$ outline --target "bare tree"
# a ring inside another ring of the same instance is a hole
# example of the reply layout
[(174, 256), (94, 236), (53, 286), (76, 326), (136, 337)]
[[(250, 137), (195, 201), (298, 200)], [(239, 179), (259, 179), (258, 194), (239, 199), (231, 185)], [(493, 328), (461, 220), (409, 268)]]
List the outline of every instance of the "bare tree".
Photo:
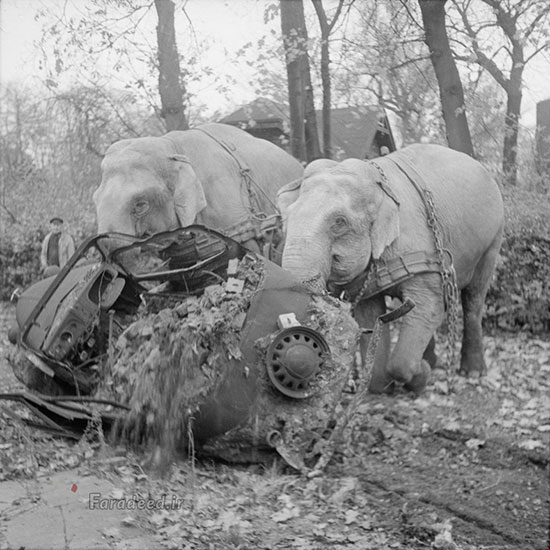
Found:
[(425, 40), (430, 52), (432, 62), (439, 86), (442, 109), (445, 122), (448, 143), (451, 148), (473, 155), (473, 147), (467, 121), (462, 84), (450, 46), (446, 28), (445, 0), (418, 0), (420, 6), (425, 33)]
[(294, 156), (303, 161), (309, 161), (321, 156), (317, 128), (307, 47), (307, 33), (302, 0), (280, 0), (281, 14), (281, 24), (288, 80), (288, 91), (291, 127), (291, 151)]
[[(545, 0), (452, 0), (463, 24), (455, 29), (467, 37), (466, 54), (458, 57), (463, 60), (477, 63), (492, 76), (505, 92), (507, 100), (506, 106), (502, 169), (507, 183), (514, 186), (517, 182), (517, 152), (523, 85), (524, 66), (544, 50), (550, 51), (550, 41), (548, 33), (548, 26), (550, 22), (550, 3)], [(488, 9), (482, 10), (484, 4)]]
[[(322, 103), (323, 148), (323, 153), (326, 158), (332, 158), (331, 133), (331, 86), (329, 41), (331, 33), (342, 12), (346, 0), (339, 0), (334, 14), (331, 20), (329, 21), (321, 0), (312, 0), (319, 22), (321, 33), (321, 70), (322, 92), (323, 96)], [(353, 4), (354, 0), (350, 1), (348, 8)]]
[[(38, 17), (43, 23), (44, 29), (41, 45), (44, 54), (40, 64), (46, 77), (45, 84), (56, 93), (59, 80), (63, 73), (72, 72), (85, 87), (111, 88), (117, 76), (127, 90), (131, 90), (136, 101), (144, 100), (161, 120), (167, 130), (188, 128), (188, 123), (185, 111), (186, 90), (184, 84), (176, 42), (175, 23), (175, 3), (170, 0), (158, 0), (152, 1), (130, 0), (114, 3), (110, 0), (97, 0), (84, 6), (77, 18), (69, 12), (58, 13), (47, 6), (38, 10)], [(157, 19), (156, 45), (146, 29), (144, 21), (153, 17)], [(109, 76), (98, 70), (98, 66), (104, 66), (104, 62), (113, 63)], [(189, 59), (188, 66), (190, 74), (193, 61)], [(132, 121), (127, 121), (128, 129), (132, 127)]]
[(161, 99), (161, 117), (165, 120), (167, 130), (187, 130), (189, 126), (184, 110), (184, 98), (185, 90), (182, 82), (179, 57), (175, 37), (174, 15), (175, 7), (171, 0), (154, 0), (158, 16), (157, 36), (159, 69), (159, 91)]
[(385, 0), (384, 2), (364, 3), (355, 3), (358, 24), (354, 33), (348, 32), (343, 39), (333, 72), (335, 95), (349, 103), (364, 105), (366, 100), (374, 102), (397, 115), (401, 119), (403, 143), (412, 143), (426, 137), (440, 142), (446, 132), (440, 116), (441, 108), (438, 108), (438, 85), (423, 38), (423, 30), (420, 14), (412, 13), (410, 5), (397, 0)]

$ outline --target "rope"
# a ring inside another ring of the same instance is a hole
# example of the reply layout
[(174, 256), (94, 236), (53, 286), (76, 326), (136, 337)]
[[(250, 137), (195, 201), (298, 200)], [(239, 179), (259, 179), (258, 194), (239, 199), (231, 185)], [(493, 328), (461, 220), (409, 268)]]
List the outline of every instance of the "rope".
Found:
[[(252, 188), (252, 186), (263, 195), (266, 200), (267, 200), (276, 211), (277, 209), (276, 203), (272, 200), (264, 189), (252, 178), (250, 169), (244, 160), (238, 158), (236, 154), (236, 148), (232, 147), (203, 128), (198, 127), (193, 129), (203, 133), (209, 137), (224, 149), (235, 161), (239, 169), (241, 176), (245, 182), (251, 203), (253, 199), (260, 207), (259, 201)], [(255, 210), (251, 210), (252, 215), (256, 215)]]

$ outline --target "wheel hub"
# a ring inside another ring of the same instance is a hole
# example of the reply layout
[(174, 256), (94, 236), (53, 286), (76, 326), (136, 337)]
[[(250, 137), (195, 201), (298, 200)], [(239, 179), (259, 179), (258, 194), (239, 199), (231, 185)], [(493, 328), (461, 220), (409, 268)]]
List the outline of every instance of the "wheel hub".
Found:
[(267, 352), (267, 371), (272, 384), (284, 395), (295, 398), (307, 398), (312, 394), (311, 383), (318, 373), (327, 355), (330, 351), (328, 345), (322, 335), (312, 329), (300, 326), (283, 329), (275, 338)]

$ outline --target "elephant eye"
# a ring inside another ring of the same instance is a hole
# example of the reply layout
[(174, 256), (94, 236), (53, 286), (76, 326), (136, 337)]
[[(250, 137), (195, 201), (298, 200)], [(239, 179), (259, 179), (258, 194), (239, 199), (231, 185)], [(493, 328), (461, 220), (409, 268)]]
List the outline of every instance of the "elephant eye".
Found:
[(349, 224), (347, 219), (343, 216), (339, 215), (340, 216), (336, 216), (331, 227), (332, 231), (337, 234), (340, 234), (347, 230)]
[(149, 209), (149, 203), (144, 200), (140, 200), (135, 203), (133, 211), (134, 215), (138, 217), (143, 216)]

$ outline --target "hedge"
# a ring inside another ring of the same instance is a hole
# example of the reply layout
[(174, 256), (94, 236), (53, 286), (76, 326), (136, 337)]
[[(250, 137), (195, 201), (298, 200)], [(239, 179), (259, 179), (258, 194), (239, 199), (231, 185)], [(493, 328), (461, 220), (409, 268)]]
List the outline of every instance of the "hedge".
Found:
[(525, 331), (535, 334), (550, 334), (550, 239), (530, 233), (505, 234), (494, 279), (487, 296), (485, 317), (484, 321), (486, 328), (496, 328), (514, 331)]
[(32, 233), (18, 236), (16, 240), (9, 240), (4, 239), (0, 246), (0, 300), (9, 300), (13, 292), (17, 288), (24, 289), (41, 278), (40, 255), (42, 242), (45, 236), (44, 231), (37, 230)]

